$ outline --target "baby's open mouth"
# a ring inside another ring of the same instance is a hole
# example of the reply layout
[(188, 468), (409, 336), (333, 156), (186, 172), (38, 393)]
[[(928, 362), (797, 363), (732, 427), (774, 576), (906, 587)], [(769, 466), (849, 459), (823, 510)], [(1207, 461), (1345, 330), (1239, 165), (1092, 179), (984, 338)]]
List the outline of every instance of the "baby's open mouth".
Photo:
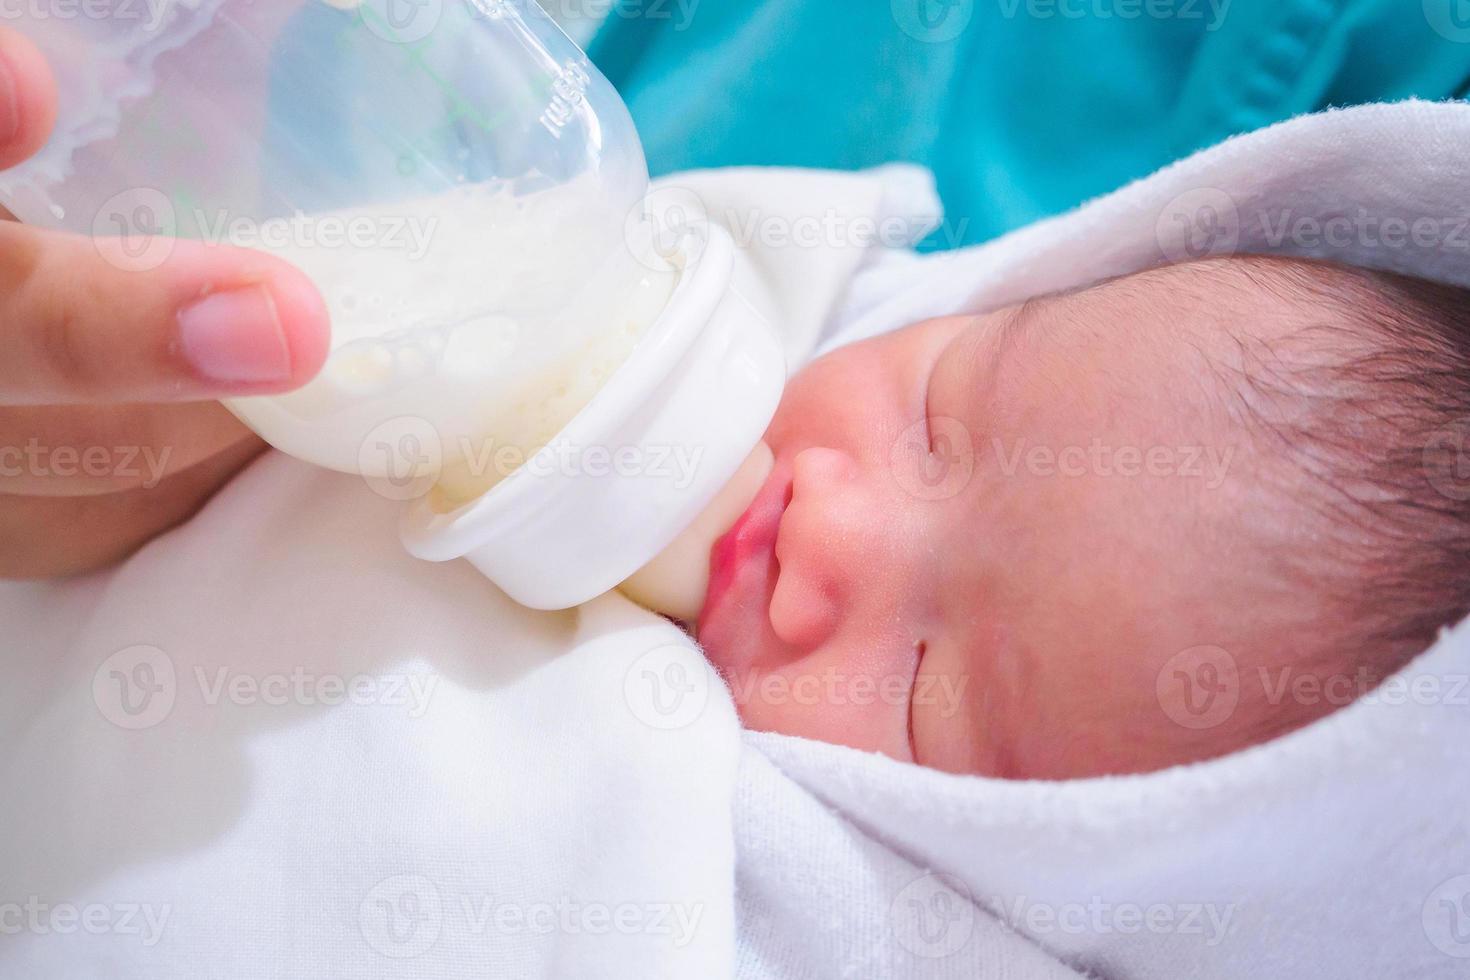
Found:
[(759, 614), (766, 618), (778, 571), (775, 548), (782, 518), (792, 496), (792, 474), (789, 466), (778, 462), (750, 505), (729, 530), (718, 539), (711, 552), (710, 581), (699, 623), (701, 632), (713, 617), (733, 612), (759, 601)]

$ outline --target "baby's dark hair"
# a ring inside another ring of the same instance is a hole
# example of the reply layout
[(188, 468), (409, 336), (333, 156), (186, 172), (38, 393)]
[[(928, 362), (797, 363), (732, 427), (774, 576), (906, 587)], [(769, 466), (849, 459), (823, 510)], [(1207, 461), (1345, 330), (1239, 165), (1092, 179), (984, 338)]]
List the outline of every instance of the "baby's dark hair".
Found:
[(1336, 643), (1349, 643), (1358, 662), (1373, 665), (1380, 679), (1429, 646), (1440, 629), (1470, 615), (1470, 402), (1470, 290), (1395, 274), (1300, 260), (1248, 258), (1231, 263), (1255, 285), (1316, 309), (1283, 342), (1241, 342), (1241, 361), (1233, 379), (1237, 401), (1263, 438), (1277, 440), (1307, 481), (1296, 479), (1294, 502), (1320, 514), (1303, 537), (1313, 543), (1292, 559), (1296, 579), (1332, 596), (1343, 617), (1334, 630)]

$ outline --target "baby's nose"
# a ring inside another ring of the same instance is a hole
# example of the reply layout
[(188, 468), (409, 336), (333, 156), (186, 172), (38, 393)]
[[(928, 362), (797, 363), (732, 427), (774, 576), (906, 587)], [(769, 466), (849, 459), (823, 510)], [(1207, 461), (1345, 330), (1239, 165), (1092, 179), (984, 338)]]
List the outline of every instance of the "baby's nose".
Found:
[(842, 450), (815, 447), (803, 450), (794, 458), (791, 502), (787, 512), (802, 540), (803, 549), (815, 549), (821, 553), (804, 556), (811, 559), (827, 557), (837, 564), (860, 558), (860, 553), (876, 543), (874, 529), (882, 525), (881, 503), (876, 500), (858, 461)]
[(778, 582), (771, 609), (771, 621), (779, 637), (797, 647), (814, 647), (822, 642), (863, 603), (874, 584), (881, 583), (894, 563), (892, 528), (885, 517), (882, 501), (856, 459), (844, 452), (827, 448), (807, 448), (794, 457), (792, 465), (792, 495), (777, 538)]
[(816, 495), (832, 492), (852, 478), (856, 467), (855, 461), (847, 454), (839, 450), (822, 447), (811, 447), (798, 452), (793, 461), (793, 497), (804, 490), (809, 494)]
[[(810, 448), (798, 454), (793, 461), (792, 507), (798, 509), (800, 518), (814, 524), (833, 561), (850, 562), (891, 561), (898, 557), (905, 521), (894, 499), (893, 486), (886, 469), (841, 450), (825, 448)], [(865, 570), (859, 565), (850, 569), (853, 574), (862, 575)]]

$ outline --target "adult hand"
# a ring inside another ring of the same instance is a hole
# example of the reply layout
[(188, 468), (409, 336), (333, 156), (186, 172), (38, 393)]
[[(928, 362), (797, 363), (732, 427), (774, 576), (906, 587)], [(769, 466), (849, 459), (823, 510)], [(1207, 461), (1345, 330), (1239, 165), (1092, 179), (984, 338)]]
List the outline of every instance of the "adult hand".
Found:
[[(329, 340), (328, 316), (320, 295), (304, 274), (285, 262), (245, 249), (179, 240), (157, 268), (132, 272), (118, 241), (52, 232), (22, 225), (0, 208), (0, 314), (0, 577), (45, 578), (75, 573), (113, 563), (191, 515), (265, 446), (217, 402), (221, 397), (282, 392), (307, 382), (325, 361)], [(56, 119), (56, 86), (42, 55), (25, 37), (0, 28), (0, 170), (24, 161), (44, 144)]]

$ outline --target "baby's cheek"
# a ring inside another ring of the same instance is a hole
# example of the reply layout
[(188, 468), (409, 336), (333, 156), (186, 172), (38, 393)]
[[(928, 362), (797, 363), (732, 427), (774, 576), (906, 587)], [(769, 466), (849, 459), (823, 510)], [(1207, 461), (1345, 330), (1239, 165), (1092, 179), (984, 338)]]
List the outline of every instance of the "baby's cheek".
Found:
[(855, 452), (870, 442), (873, 433), (891, 425), (896, 414), (906, 408), (906, 380), (900, 371), (902, 360), (866, 343), (834, 351), (804, 368), (791, 379), (765, 437), (777, 454), (791, 456), (810, 446), (825, 446)]
[(918, 763), (946, 771), (965, 774), (998, 775), (1005, 769), (1007, 752), (1003, 737), (1007, 723), (1009, 694), (994, 687), (997, 680), (978, 670), (964, 644), (947, 645), (942, 642), (929, 646), (915, 678), (912, 697), (913, 745)]
[(876, 671), (853, 651), (834, 649), (821, 651), (776, 670), (728, 678), (743, 723), (753, 730), (774, 732), (878, 752), (903, 761), (912, 761), (907, 734), (907, 709), (908, 677)]

